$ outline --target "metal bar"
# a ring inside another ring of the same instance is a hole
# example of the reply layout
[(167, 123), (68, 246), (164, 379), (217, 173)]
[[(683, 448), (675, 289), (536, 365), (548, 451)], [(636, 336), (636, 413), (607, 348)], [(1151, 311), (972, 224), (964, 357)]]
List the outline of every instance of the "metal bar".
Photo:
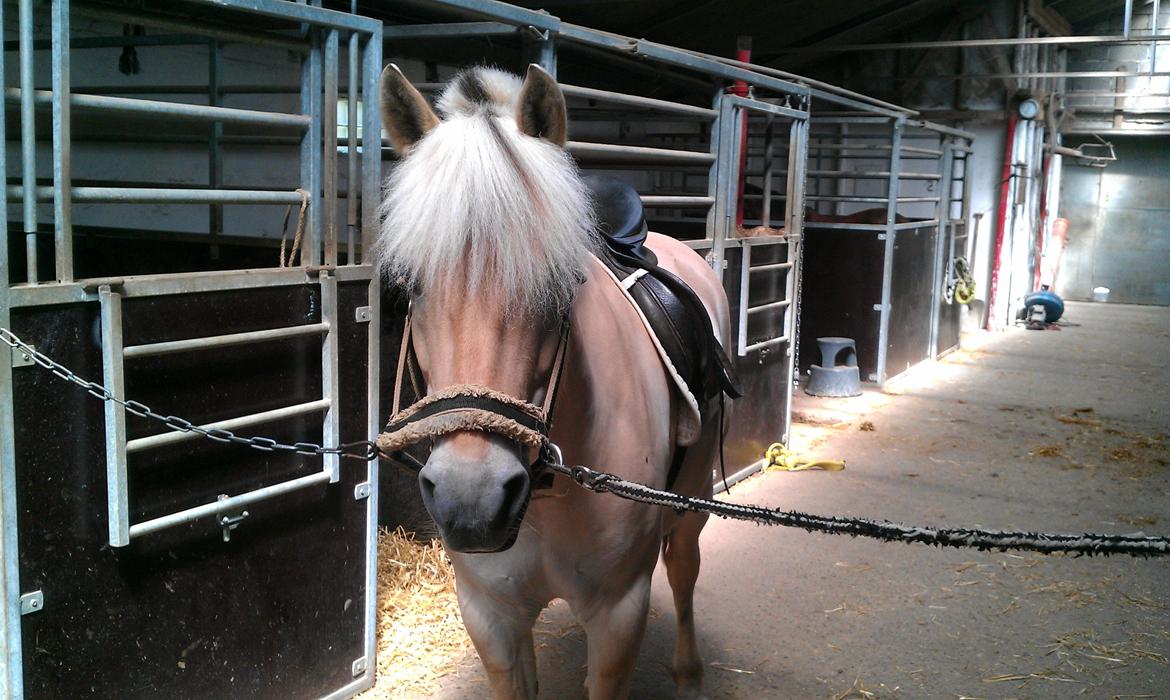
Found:
[(1148, 43), (1152, 40), (1170, 40), (1170, 34), (1136, 37), (1123, 35), (1055, 36), (954, 40), (900, 42), (799, 47), (788, 47), (778, 50), (787, 53), (842, 52), (906, 50), (945, 48), (968, 48), (1006, 46), (1063, 45), (1067, 46), (1082, 45), (1132, 45)]
[(625, 105), (699, 117), (708, 120), (714, 120), (717, 115), (716, 111), (711, 109), (634, 95), (573, 85), (561, 84), (561, 89), (565, 96), (595, 100), (608, 103)]
[[(223, 67), (221, 57), (221, 43), (213, 39), (208, 45), (209, 62), (208, 69), (208, 102), (211, 107), (219, 108), (222, 97), (220, 89), (223, 78)], [(218, 120), (212, 124), (208, 147), (209, 153), (209, 171), (208, 184), (211, 189), (221, 188), (223, 180), (221, 141), (223, 134), (223, 123)], [(209, 223), (210, 253), (213, 260), (219, 260), (218, 238), (223, 234), (223, 204), (215, 203), (209, 206)]]
[[(712, 104), (717, 114), (708, 131), (708, 150), (712, 158), (712, 162), (708, 169), (707, 180), (707, 193), (716, 203), (708, 209), (705, 224), (705, 239), (714, 241), (720, 207), (718, 183), (718, 172), (720, 164), (718, 158), (721, 135), (722, 131), (720, 115), (722, 110), (721, 105), (725, 94), (722, 86), (715, 86)], [(709, 253), (712, 257), (707, 259), (708, 263), (712, 263), (714, 252), (713, 246)]]
[[(73, 37), (70, 41), (70, 49), (77, 50), (111, 48), (120, 48), (130, 46), (138, 47), (179, 46), (205, 46), (208, 40), (206, 37), (189, 34), (172, 35), (109, 36), (85, 37)], [(51, 50), (51, 40), (34, 40), (31, 46), (36, 50)], [(4, 41), (4, 51), (16, 51), (19, 47), (19, 41)]]
[(831, 84), (759, 64), (748, 63), (720, 56), (709, 56), (720, 62), (772, 76), (787, 79), (810, 87), (811, 97), (847, 106), (854, 106), (869, 112), (879, 111), (895, 115), (917, 114), (917, 112), (903, 106), (884, 101)]
[[(378, 231), (378, 220), (377, 209), (379, 201), (381, 182), (381, 148), (363, 148), (362, 161), (361, 213), (362, 217), (362, 252), (361, 263), (366, 264), (370, 259), (370, 250)], [(363, 53), (362, 66), (363, 83), (362, 88), (362, 99), (372, 107), (376, 103), (379, 92), (379, 81), (382, 59), (382, 41), (367, 40)], [(380, 109), (363, 109), (363, 134), (369, 134), (372, 142), (378, 139), (381, 132), (381, 116)]]
[(752, 315), (782, 308), (787, 308), (791, 303), (791, 299), (783, 299), (773, 302), (772, 302), (758, 306), (748, 308), (747, 313), (748, 315)]
[[(806, 195), (805, 199), (811, 201), (857, 202), (858, 203), (885, 203), (890, 200), (884, 197), (877, 197), (846, 195), (841, 196), (833, 195)], [(911, 196), (897, 198), (897, 203), (932, 202), (936, 201), (939, 197), (926, 197)]]
[(653, 195), (642, 195), (640, 198), (644, 206), (649, 207), (677, 207), (682, 208), (693, 207), (697, 208), (702, 207), (708, 207), (714, 204), (714, 198), (709, 196)]
[[(103, 284), (118, 284), (124, 298), (148, 297), (188, 293), (192, 294), (221, 291), (301, 285), (312, 281), (314, 272), (299, 268), (268, 268), (261, 269), (214, 271), (91, 279), (81, 283), (49, 283), (38, 285), (19, 285), (11, 288), (10, 301), (13, 308), (97, 301), (91, 290)], [(371, 265), (338, 267), (335, 271), (340, 281), (370, 280), (376, 274)]]
[[(1046, 78), (1104, 78), (1119, 77), (1123, 78), (1134, 77), (1165, 77), (1170, 76), (1170, 71), (1144, 71), (1140, 72), (1120, 71), (1021, 71), (1013, 73), (979, 74), (975, 75), (939, 75), (917, 76), (918, 80), (934, 82), (965, 80), (970, 78), (989, 79)], [(907, 78), (894, 77), (893, 80), (906, 80)]]
[(949, 201), (944, 204), (943, 199), (949, 199), (952, 195), (953, 183), (951, 179), (953, 172), (952, 152), (945, 142), (945, 137), (940, 137), (940, 145), (946, 152), (940, 164), (940, 174), (942, 178), (939, 190), (941, 197), (935, 206), (935, 218), (939, 223), (935, 230), (935, 247), (932, 265), (931, 312), (926, 357), (934, 359), (938, 356), (938, 343), (940, 332), (942, 301), (949, 281), (950, 258), (944, 254), (954, 246), (950, 227), (948, 223), (951, 205)]
[(22, 214), (26, 245), (26, 280), (32, 284), (38, 281), (37, 258), (37, 217), (35, 191), (36, 181), (36, 148), (35, 107), (31, 94), (34, 84), (33, 13), (33, 0), (20, 0), (18, 9), (19, 19), (19, 58), (20, 82), (22, 91), (21, 108), (22, 170), (23, 202)]
[(52, 77), (53, 179), (54, 238), (55, 252), (55, 274), (58, 281), (71, 281), (73, 277), (72, 203), (70, 198), (71, 166), (71, 131), (70, 102), (67, 98), (70, 90), (69, 21), (69, 0), (53, 0), (51, 5)]
[(322, 184), (323, 192), (323, 209), (324, 265), (338, 265), (338, 241), (337, 152), (337, 125), (338, 83), (340, 66), (339, 32), (335, 29), (330, 29), (326, 35), (324, 58), (324, 102), (321, 113), (323, 125), (323, 145), (321, 151), (323, 170)]
[[(896, 226), (896, 202), (898, 202), (899, 178), (892, 177), (888, 179), (887, 200), (887, 214), (884, 247), (881, 301), (876, 379), (880, 386), (887, 379), (887, 360), (892, 290), (893, 259), (895, 250)], [(893, 122), (891, 148), (889, 162), (889, 171), (896, 174), (900, 169), (900, 149), (903, 127), (902, 120)]]
[[(322, 434), (323, 445), (340, 445), (340, 424), (339, 333), (340, 325), (337, 279), (332, 274), (324, 273), (320, 276), (321, 318), (329, 328), (322, 340), (321, 365), (322, 395), (329, 402), (323, 417)], [(330, 474), (330, 483), (337, 483), (340, 478), (340, 457), (336, 454), (323, 455), (324, 470)]]
[[(23, 679), (23, 640), (20, 599), (22, 592), (20, 581), (19, 520), (16, 480), (14, 398), (12, 375), (11, 351), (0, 352), (0, 698), (22, 698), (24, 694)], [(0, 327), (11, 328), (10, 284), (6, 278), (0, 286)], [(6, 243), (0, 246), (0, 270), (9, 270), (9, 248)], [(6, 143), (6, 110), (0, 104), (0, 143)], [(0, 198), (0, 220), (8, 221), (7, 201)], [(6, 172), (6, 149), (0, 149), (0, 171)], [(5, 75), (4, 54), (0, 52), (0, 75)], [(0, 2), (0, 26), (4, 26), (4, 4)], [(24, 32), (25, 21), (22, 16), (20, 30)]]
[(666, 64), (685, 68), (728, 80), (741, 80), (760, 89), (794, 95), (809, 95), (809, 88), (795, 83), (723, 63), (715, 57), (687, 51), (658, 43), (606, 33), (567, 23), (561, 23), (559, 31), (561, 38), (571, 42), (617, 50)]
[[(241, 428), (286, 418), (327, 410), (330, 403), (328, 399), (317, 400), (206, 424), (198, 427), (209, 430), (214, 429), (235, 430)], [(138, 452), (199, 438), (201, 434), (194, 432), (171, 431), (131, 440), (125, 443), (125, 452), (130, 453)]]
[[(348, 63), (347, 80), (347, 149), (346, 153), (347, 175), (346, 186), (347, 192), (359, 192), (359, 155), (357, 147), (358, 119), (358, 99), (360, 75), (359, 61), (360, 57), (359, 33), (351, 32), (348, 40), (347, 59)], [(358, 196), (346, 196), (347, 265), (354, 265), (356, 261), (355, 243), (358, 236)], [(352, 10), (356, 12), (356, 5)]]
[(236, 10), (282, 20), (291, 20), (308, 23), (317, 26), (337, 29), (354, 30), (371, 35), (381, 33), (381, 21), (356, 14), (326, 9), (313, 5), (281, 0), (202, 0), (202, 4), (220, 8)]
[(771, 102), (744, 97), (730, 93), (727, 98), (734, 103), (736, 107), (792, 119), (807, 119), (809, 115), (808, 111), (779, 105)]
[(566, 150), (576, 158), (589, 162), (624, 163), (681, 164), (706, 165), (714, 162), (715, 156), (709, 153), (668, 149), (587, 142), (569, 141), (566, 145)]
[(794, 263), (790, 261), (785, 261), (787, 262), (774, 263), (757, 266), (751, 268), (751, 272), (768, 272), (778, 270), (788, 270), (793, 269)]
[(739, 285), (737, 343), (737, 354), (741, 357), (746, 355), (747, 339), (749, 316), (750, 277), (752, 271), (751, 264), (751, 254), (752, 250), (750, 246), (741, 247), (741, 260)]
[(194, 521), (204, 517), (232, 511), (249, 504), (319, 484), (323, 484), (329, 482), (329, 473), (322, 471), (313, 474), (244, 493), (237, 496), (209, 503), (132, 525), (129, 529), (129, 538), (135, 538)]
[[(859, 171), (837, 170), (812, 170), (807, 174), (819, 177), (843, 177), (851, 179), (888, 179), (891, 173), (883, 171)], [(942, 175), (934, 173), (904, 172), (897, 175), (899, 179), (916, 180), (940, 180)]]
[(431, 24), (383, 25), (382, 31), (384, 40), (423, 40), (471, 37), (475, 38), (508, 35), (515, 35), (519, 30), (519, 25), (490, 21), (462, 22)]
[[(745, 354), (758, 350), (789, 342), (789, 335), (783, 335), (777, 337), (758, 342), (747, 346), (744, 353)], [(791, 410), (789, 406), (789, 411)]]
[[(726, 242), (731, 238), (731, 229), (737, 203), (736, 195), (739, 163), (737, 141), (741, 133), (739, 127), (740, 123), (739, 112), (726, 94), (720, 101), (720, 116), (718, 122), (719, 127), (716, 154), (718, 163), (716, 183), (714, 228), (711, 232), (713, 243), (710, 253), (710, 262), (717, 276), (722, 282), (724, 274)], [(717, 137), (713, 133), (712, 140)]]
[(422, 4), (432, 10), (436, 7), (457, 10), (464, 14), (524, 27), (531, 26), (539, 30), (561, 31), (562, 24), (558, 18), (544, 12), (527, 9), (495, 0), (425, 0)]
[[(261, 190), (224, 190), (181, 188), (92, 187), (80, 186), (64, 189), (66, 195), (76, 202), (198, 204), (220, 203), (225, 204), (299, 204), (302, 198), (297, 192)], [(57, 196), (55, 187), (36, 187), (38, 201), (54, 201)], [(9, 199), (20, 198), (20, 188), (11, 187), (6, 190)]]
[(251, 45), (264, 46), (301, 53), (307, 50), (305, 44), (299, 40), (262, 31), (248, 31), (232, 29), (222, 25), (184, 20), (138, 10), (122, 10), (109, 7), (76, 2), (72, 7), (77, 14), (121, 24), (126, 23), (140, 24), (170, 31), (187, 32), (226, 41)]
[(1126, 39), (1130, 37), (1132, 25), (1133, 5), (1133, 0), (1125, 0), (1124, 8), (1123, 29), (1122, 37)]
[(774, 132), (775, 116), (770, 114), (765, 117), (765, 142), (763, 154), (762, 192), (761, 225), (767, 228), (771, 228), (771, 215), (775, 153)]
[(330, 325), (326, 322), (289, 327), (194, 338), (139, 345), (127, 346), (123, 349), (123, 357), (128, 359), (177, 353), (255, 343), (308, 335), (317, 335), (330, 332)]
[[(105, 428), (105, 453), (107, 476), (107, 496), (109, 544), (114, 547), (121, 547), (129, 543), (129, 518), (126, 429), (124, 406), (114, 401), (107, 401), (103, 403)], [(99, 288), (101, 324), (103, 382), (115, 399), (125, 399), (124, 388), (123, 337), (121, 295), (106, 284)]]
[[(118, 114), (131, 114), (145, 116), (160, 116), (227, 123), (259, 125), (268, 127), (306, 129), (311, 125), (309, 116), (213, 106), (97, 95), (71, 94), (68, 99), (68, 106), (82, 110), (90, 110)], [(51, 106), (55, 100), (54, 91), (35, 90), (33, 96), (36, 106)], [(18, 88), (5, 88), (5, 98), (11, 102), (21, 102), (22, 90)]]
[(555, 79), (557, 75), (557, 55), (555, 34), (549, 30), (545, 30), (538, 41), (537, 62), (545, 71)]
[[(321, 125), (320, 121), (322, 97), (322, 52), (319, 32), (314, 28), (309, 28), (310, 51), (302, 60), (301, 112), (310, 119), (310, 126), (302, 136), (300, 156), (301, 160), (300, 177), (301, 189), (309, 193), (309, 203), (302, 247), (300, 251), (300, 265), (320, 265), (321, 205)], [(296, 255), (296, 251), (290, 251), (290, 261)]]

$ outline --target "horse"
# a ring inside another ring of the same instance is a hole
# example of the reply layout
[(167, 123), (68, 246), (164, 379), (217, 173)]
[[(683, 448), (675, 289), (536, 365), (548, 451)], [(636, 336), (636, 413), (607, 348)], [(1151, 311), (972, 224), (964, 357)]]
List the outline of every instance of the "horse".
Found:
[[(660, 488), (666, 486), (673, 457), (688, 443), (672, 489), (683, 494), (711, 497), (712, 467), (728, 419), (714, 399), (698, 406), (700, 429), (684, 431), (680, 418), (689, 409), (670, 380), (649, 333), (617, 281), (599, 261), (597, 222), (577, 168), (564, 149), (567, 133), (565, 98), (554, 78), (533, 64), (524, 77), (481, 66), (458, 73), (438, 98), (435, 111), (393, 63), (381, 75), (381, 108), (386, 131), (400, 159), (385, 183), (376, 253), (381, 272), (411, 294), (409, 341), (428, 401), (448, 388), (472, 386), (498, 403), (520, 408), (545, 405), (555, 393), (548, 439), (562, 451), (565, 462), (587, 465)], [(533, 496), (532, 445), (505, 431), (450, 426), (437, 436), (418, 476), (422, 498), (453, 562), (462, 619), (487, 674), (494, 698), (533, 698), (538, 688), (532, 628), (541, 610), (557, 597), (566, 601), (586, 633), (588, 665), (584, 687), (590, 698), (626, 698), (647, 620), (652, 575), (661, 552), (677, 612), (677, 634), (672, 667), (678, 697), (702, 698), (703, 663), (696, 642), (693, 593), (700, 566), (699, 536), (708, 516), (639, 504), (574, 487), (563, 475)], [(730, 333), (728, 303), (719, 279), (701, 257), (671, 237), (650, 233), (646, 241), (662, 266), (684, 280), (699, 296), (724, 350)]]

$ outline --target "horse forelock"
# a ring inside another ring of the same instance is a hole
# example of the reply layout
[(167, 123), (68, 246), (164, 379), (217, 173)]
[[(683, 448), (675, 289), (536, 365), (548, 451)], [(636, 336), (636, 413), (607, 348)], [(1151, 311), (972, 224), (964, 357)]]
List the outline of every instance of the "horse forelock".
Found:
[(521, 134), (515, 120), (515, 103), (522, 83), (517, 76), (482, 67), (460, 73), (445, 90), (437, 105), (446, 118), (413, 147), (388, 176), (381, 208), (382, 226), (376, 249), (380, 268), (390, 279), (421, 291), (462, 288), (472, 294), (497, 293), (510, 309), (541, 311), (566, 309), (583, 277), (583, 268), (597, 244), (592, 202), (572, 160), (562, 149), (546, 141)]

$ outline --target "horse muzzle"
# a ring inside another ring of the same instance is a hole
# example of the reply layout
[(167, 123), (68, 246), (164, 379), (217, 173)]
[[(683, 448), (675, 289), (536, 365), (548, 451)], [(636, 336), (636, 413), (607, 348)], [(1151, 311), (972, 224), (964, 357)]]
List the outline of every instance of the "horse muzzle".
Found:
[(515, 541), (531, 496), (531, 478), (518, 449), (510, 442), (495, 436), (484, 436), (487, 448), (475, 450), (475, 456), (469, 456), (466, 450), (457, 450), (450, 439), (437, 444), (419, 475), (422, 498), (447, 547), (453, 551), (469, 553), (499, 552), (510, 548)]

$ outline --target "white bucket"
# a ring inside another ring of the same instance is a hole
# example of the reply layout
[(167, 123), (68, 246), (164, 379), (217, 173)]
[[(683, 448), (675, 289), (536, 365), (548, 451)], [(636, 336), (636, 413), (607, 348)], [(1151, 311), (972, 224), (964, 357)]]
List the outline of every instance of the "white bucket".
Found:
[(1107, 302), (1110, 291), (1109, 287), (1098, 286), (1093, 289), (1093, 300), (1096, 302)]

